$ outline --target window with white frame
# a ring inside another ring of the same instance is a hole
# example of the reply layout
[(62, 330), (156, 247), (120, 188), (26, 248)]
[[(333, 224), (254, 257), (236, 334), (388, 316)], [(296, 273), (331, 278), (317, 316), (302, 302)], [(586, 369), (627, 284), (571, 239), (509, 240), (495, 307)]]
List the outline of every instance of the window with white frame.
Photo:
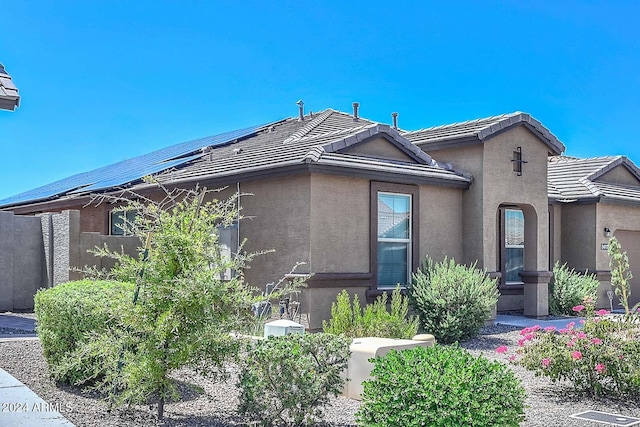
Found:
[(504, 242), (505, 284), (521, 284), (522, 280), (518, 273), (524, 270), (524, 216), (522, 211), (518, 209), (504, 209)]
[(379, 288), (394, 287), (398, 284), (409, 284), (411, 275), (412, 245), (411, 215), (412, 195), (406, 194), (379, 192), (377, 201), (378, 205), (377, 256), (377, 284)]
[(110, 212), (110, 234), (117, 236), (131, 235), (131, 229), (137, 215), (138, 214), (136, 210), (131, 210), (115, 209)]

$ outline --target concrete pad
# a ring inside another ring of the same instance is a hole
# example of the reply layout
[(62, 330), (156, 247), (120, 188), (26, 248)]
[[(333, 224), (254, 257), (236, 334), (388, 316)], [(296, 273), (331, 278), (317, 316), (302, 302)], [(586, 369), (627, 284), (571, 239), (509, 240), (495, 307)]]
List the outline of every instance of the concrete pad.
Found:
[(64, 408), (65, 402), (47, 402), (42, 399), (22, 383), (2, 369), (0, 369), (0, 426), (25, 427), (39, 426), (44, 427), (75, 427), (72, 423), (67, 420), (60, 414), (59, 409)]
[(585, 318), (577, 317), (573, 317), (564, 319), (550, 320), (543, 320), (525, 317), (526, 316), (506, 315), (497, 315), (496, 317), (495, 324), (498, 324), (523, 328), (530, 327), (538, 325), (543, 328), (553, 326), (559, 329), (566, 328), (568, 323), (575, 322), (574, 328), (577, 329), (583, 327), (578, 320)]

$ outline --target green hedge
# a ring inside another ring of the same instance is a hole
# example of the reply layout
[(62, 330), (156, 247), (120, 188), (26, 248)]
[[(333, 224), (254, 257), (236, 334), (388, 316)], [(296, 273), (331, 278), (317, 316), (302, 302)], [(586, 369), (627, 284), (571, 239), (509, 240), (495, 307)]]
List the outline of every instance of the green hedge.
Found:
[(418, 427), (422, 426), (441, 427), (459, 426), (488, 427), (517, 427), (524, 418), (525, 390), (520, 381), (506, 365), (497, 361), (492, 362), (482, 356), (476, 357), (456, 345), (450, 346), (435, 345), (431, 347), (418, 347), (400, 352), (393, 350), (385, 356), (373, 359), (375, 366), (371, 374), (372, 379), (365, 381), (361, 405), (356, 415), (359, 427)]
[(82, 280), (61, 284), (52, 288), (39, 290), (35, 297), (35, 312), (37, 319), (37, 332), (52, 376), (59, 381), (72, 384), (77, 384), (95, 376), (96, 370), (100, 371), (99, 360), (77, 360), (84, 358), (78, 351), (90, 338), (91, 334), (103, 331), (122, 324), (127, 311), (131, 307), (135, 284), (121, 282)]

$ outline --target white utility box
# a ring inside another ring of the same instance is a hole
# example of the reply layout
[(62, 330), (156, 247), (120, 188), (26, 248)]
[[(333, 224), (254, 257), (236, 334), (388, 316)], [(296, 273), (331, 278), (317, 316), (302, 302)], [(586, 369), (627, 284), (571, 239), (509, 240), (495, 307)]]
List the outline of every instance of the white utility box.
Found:
[(280, 319), (275, 321), (269, 322), (264, 325), (264, 337), (266, 338), (269, 336), (281, 336), (291, 334), (304, 334), (305, 330), (304, 326), (298, 323), (288, 320), (284, 319)]
[(391, 350), (395, 350), (399, 351), (420, 346), (424, 347), (434, 345), (435, 340), (432, 335), (424, 334), (416, 336), (413, 340), (370, 337), (353, 339), (352, 343), (350, 347), (351, 353), (347, 369), (345, 373), (348, 380), (343, 391), (343, 395), (349, 398), (360, 400), (363, 389), (362, 383), (370, 378), (370, 374), (374, 367), (373, 363), (369, 362), (369, 359), (384, 356)]

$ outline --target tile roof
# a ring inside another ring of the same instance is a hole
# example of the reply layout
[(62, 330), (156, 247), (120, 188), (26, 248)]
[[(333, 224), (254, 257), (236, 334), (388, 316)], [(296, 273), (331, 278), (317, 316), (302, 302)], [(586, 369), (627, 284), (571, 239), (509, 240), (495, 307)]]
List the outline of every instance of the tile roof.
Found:
[(514, 126), (525, 125), (549, 145), (552, 153), (557, 154), (564, 152), (566, 146), (541, 123), (527, 113), (515, 112), (506, 114), (452, 124), (433, 127), (402, 133), (407, 139), (427, 150), (461, 143), (480, 142)]
[(6, 71), (3, 65), (0, 62), (0, 109), (8, 110), (12, 111), (19, 106), (20, 100), (17, 87), (13, 83), (10, 75)]
[[(393, 181), (410, 179), (414, 181), (446, 184), (461, 187), (469, 187), (471, 177), (438, 163), (394, 129), (388, 126), (329, 109), (317, 114), (308, 114), (302, 122), (296, 117), (174, 145), (145, 155), (123, 161), (88, 172), (75, 175), (0, 201), (0, 208), (15, 206), (62, 198), (68, 198), (135, 185), (144, 185), (140, 179), (154, 173), (162, 183), (170, 184), (206, 180), (232, 180), (243, 174), (247, 176), (262, 176), (279, 169), (301, 169), (329, 171), (350, 171), (355, 174), (377, 174)], [(400, 150), (413, 159), (415, 163), (378, 159), (340, 153), (341, 149), (378, 135), (384, 136)]]
[(631, 201), (640, 203), (640, 186), (634, 186), (600, 181), (597, 179), (620, 165), (624, 167), (640, 181), (640, 170), (627, 158), (623, 156), (610, 156), (590, 158), (577, 158), (565, 156), (553, 156), (548, 159), (548, 186), (549, 198), (556, 201), (568, 203), (579, 201), (597, 201), (603, 199), (610, 199), (622, 201)]
[[(470, 182), (470, 177), (438, 163), (388, 125), (379, 124), (363, 119), (354, 120), (353, 116), (329, 109), (320, 113), (308, 122), (301, 122), (296, 118), (290, 118), (261, 131), (255, 136), (230, 146), (217, 148), (201, 156), (184, 167), (166, 171), (158, 175), (159, 180), (170, 183), (234, 177), (240, 174), (258, 174), (280, 168), (292, 168), (306, 165), (310, 168), (336, 168), (383, 173), (394, 173), (400, 176), (413, 176), (418, 179), (439, 181), (455, 185), (468, 186)], [(401, 150), (414, 159), (416, 163), (400, 162), (338, 153), (342, 149), (348, 147), (370, 137), (384, 134)]]

